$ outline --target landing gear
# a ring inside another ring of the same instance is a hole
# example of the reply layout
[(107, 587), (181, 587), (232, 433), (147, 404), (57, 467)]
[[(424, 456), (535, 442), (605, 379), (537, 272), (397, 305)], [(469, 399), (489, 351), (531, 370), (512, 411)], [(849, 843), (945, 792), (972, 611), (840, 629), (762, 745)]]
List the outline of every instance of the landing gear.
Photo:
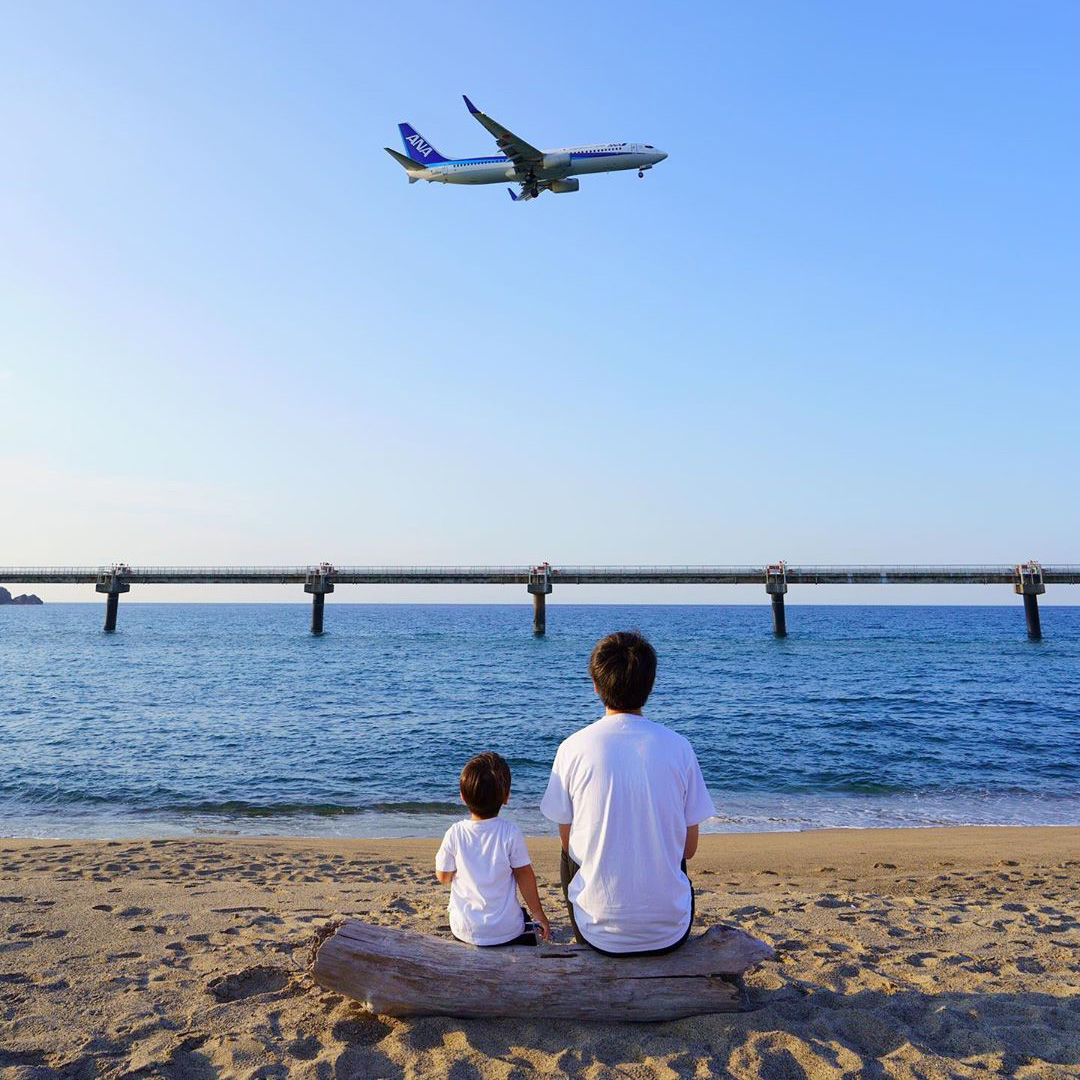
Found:
[(532, 198), (537, 198), (540, 192), (539, 187), (536, 183), (529, 188), (529, 193)]
[(643, 170), (639, 170), (638, 175), (639, 179), (643, 179), (645, 174)]

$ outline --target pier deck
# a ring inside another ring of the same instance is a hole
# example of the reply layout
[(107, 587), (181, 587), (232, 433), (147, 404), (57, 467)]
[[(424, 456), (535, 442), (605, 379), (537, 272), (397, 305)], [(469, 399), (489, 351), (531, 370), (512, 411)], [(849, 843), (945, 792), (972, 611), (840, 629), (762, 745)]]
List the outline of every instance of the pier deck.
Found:
[(0, 567), (0, 584), (91, 584), (107, 597), (105, 631), (114, 631), (119, 597), (134, 585), (163, 584), (299, 584), (313, 597), (312, 632), (321, 634), (325, 597), (339, 585), (474, 584), (493, 585), (525, 585), (534, 603), (534, 633), (543, 634), (546, 628), (546, 597), (556, 585), (678, 584), (709, 585), (762, 585), (771, 599), (774, 631), (779, 637), (787, 634), (783, 599), (790, 585), (1007, 584), (1023, 597), (1029, 637), (1041, 637), (1037, 600), (1047, 585), (1080, 585), (1080, 564), (1043, 565), (1035, 561), (1013, 565), (909, 565), (795, 566), (780, 562), (766, 565), (628, 566), (442, 566), (337, 566), (327, 563), (304, 566), (233, 566), (197, 567), (133, 566), (120, 563), (104, 567)]
[[(0, 567), (0, 582), (18, 584), (94, 584), (118, 570), (129, 584), (304, 584), (319, 566), (173, 567), (99, 567)], [(1017, 572), (1016, 565), (927, 565), (785, 566), (787, 584), (1014, 584)], [(766, 584), (767, 566), (642, 566), (548, 566), (551, 584)], [(521, 566), (333, 566), (329, 571), (337, 584), (480, 584), (527, 585), (538, 568)], [(1073, 565), (1041, 566), (1043, 584), (1080, 584), (1080, 564)]]

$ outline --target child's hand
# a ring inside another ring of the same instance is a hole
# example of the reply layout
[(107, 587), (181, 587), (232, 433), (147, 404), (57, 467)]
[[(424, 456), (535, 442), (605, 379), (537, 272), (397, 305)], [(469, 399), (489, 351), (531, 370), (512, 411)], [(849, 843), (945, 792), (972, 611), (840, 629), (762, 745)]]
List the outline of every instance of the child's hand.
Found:
[(541, 913), (532, 918), (539, 931), (542, 940), (546, 942), (550, 941), (551, 935), (550, 924), (545, 914)]

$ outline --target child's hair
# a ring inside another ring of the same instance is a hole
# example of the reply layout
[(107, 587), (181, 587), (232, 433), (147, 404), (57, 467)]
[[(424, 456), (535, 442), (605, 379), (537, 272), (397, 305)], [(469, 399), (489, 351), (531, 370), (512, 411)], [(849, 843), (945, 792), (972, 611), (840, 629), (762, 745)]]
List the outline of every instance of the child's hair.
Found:
[(632, 631), (611, 633), (596, 643), (589, 659), (589, 671), (602, 701), (607, 708), (618, 711), (637, 711), (643, 707), (652, 690), (656, 676), (657, 658), (654, 648), (640, 633)]
[(481, 819), (493, 818), (497, 816), (509, 793), (511, 784), (511, 772), (505, 759), (497, 753), (485, 752), (473, 757), (465, 764), (460, 777), (460, 790), (463, 801), (472, 814)]

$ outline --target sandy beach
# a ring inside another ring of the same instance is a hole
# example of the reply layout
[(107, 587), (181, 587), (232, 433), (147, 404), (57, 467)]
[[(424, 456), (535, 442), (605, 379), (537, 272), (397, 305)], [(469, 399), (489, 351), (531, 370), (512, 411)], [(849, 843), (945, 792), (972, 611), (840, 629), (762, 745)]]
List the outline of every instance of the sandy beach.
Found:
[[(0, 1077), (74, 1077), (521, 1077), (535, 1074), (581, 1077), (964, 1077), (968, 1076), (1077, 1077), (1080, 1066), (1080, 828), (964, 828), (706, 836), (692, 867), (700, 925), (728, 920), (776, 945), (781, 958), (748, 977), (752, 1011), (647, 1025), (546, 1022), (542, 1016), (484, 1022), (437, 1018), (398, 1020), (371, 1016), (353, 1003), (315, 988), (303, 970), (307, 940), (318, 925), (342, 915), (448, 936), (444, 892), (431, 877), (435, 840), (211, 839), (80, 842), (0, 840)], [(569, 934), (557, 887), (556, 843), (548, 838), (530, 840), (542, 896), (563, 941)]]

